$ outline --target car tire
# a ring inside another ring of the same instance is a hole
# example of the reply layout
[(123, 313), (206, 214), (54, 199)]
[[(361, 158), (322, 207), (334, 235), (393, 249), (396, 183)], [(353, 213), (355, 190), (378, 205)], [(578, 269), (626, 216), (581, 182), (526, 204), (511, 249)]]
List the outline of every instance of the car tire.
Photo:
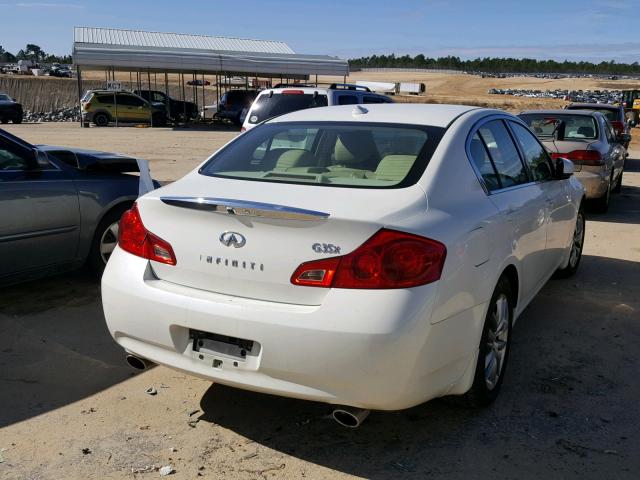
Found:
[(609, 208), (612, 189), (613, 177), (613, 171), (612, 173), (607, 186), (607, 191), (600, 197), (592, 200), (593, 211), (597, 213), (603, 214), (607, 212)]
[(13, 120), (13, 124), (21, 124), (22, 122), (22, 116), (15, 116)]
[(489, 406), (497, 397), (503, 382), (508, 360), (510, 348), (515, 294), (507, 277), (502, 276), (498, 282), (491, 298), (485, 321), (479, 346), (478, 356), (473, 384), (466, 396), (467, 403), (474, 408)]
[(107, 114), (103, 113), (98, 113), (94, 115), (93, 121), (96, 126), (100, 127), (104, 127), (108, 126), (109, 122), (109, 118)]
[(573, 276), (576, 272), (580, 263), (583, 249), (586, 226), (586, 221), (583, 207), (580, 205), (576, 219), (576, 225), (574, 230), (570, 255), (567, 266), (556, 271), (554, 276), (557, 278), (567, 278)]
[(8, 120), (10, 119), (3, 117), (0, 119), (0, 123), (5, 124), (6, 124), (10, 121)]
[(108, 212), (101, 221), (95, 231), (88, 259), (88, 264), (97, 276), (101, 276), (109, 257), (116, 245), (118, 232), (118, 224), (123, 213), (130, 208), (131, 204), (126, 204), (117, 207)]
[(622, 184), (622, 180), (624, 171), (624, 169), (622, 170), (620, 174), (613, 189), (612, 188), (612, 193), (619, 194), (617, 193), (621, 193)]
[(166, 115), (165, 115), (161, 113), (157, 113), (159, 114), (154, 114), (152, 119), (153, 127), (165, 127), (167, 123)]

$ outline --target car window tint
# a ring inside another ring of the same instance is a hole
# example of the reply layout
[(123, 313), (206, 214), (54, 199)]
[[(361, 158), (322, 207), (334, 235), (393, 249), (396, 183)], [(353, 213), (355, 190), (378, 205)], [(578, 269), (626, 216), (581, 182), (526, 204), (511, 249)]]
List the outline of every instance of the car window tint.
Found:
[(384, 97), (380, 97), (371, 95), (365, 95), (363, 98), (363, 103), (366, 104), (374, 104), (387, 103), (387, 101)]
[(343, 105), (358, 104), (358, 99), (356, 95), (339, 95), (338, 98), (338, 103), (339, 105)]
[(479, 135), (484, 141), (499, 177), (502, 188), (508, 187), (520, 184), (527, 183), (529, 179), (516, 147), (512, 140), (510, 135), (502, 121), (498, 120), (494, 120), (486, 123), (478, 131)]
[(20, 156), (10, 151), (6, 148), (0, 145), (0, 171), (15, 170), (26, 170), (28, 167), (28, 161)]
[(472, 138), (470, 145), (470, 149), (469, 153), (472, 161), (483, 179), (489, 191), (501, 188), (500, 180), (497, 172), (491, 160), (484, 142), (477, 132)]
[(549, 162), (549, 158), (544, 148), (537, 140), (531, 132), (521, 125), (514, 122), (510, 122), (514, 134), (523, 152), (525, 161), (535, 181), (545, 181), (552, 178), (552, 172)]
[(106, 104), (113, 104), (114, 100), (114, 96), (112, 95), (96, 95), (96, 98), (99, 103)]

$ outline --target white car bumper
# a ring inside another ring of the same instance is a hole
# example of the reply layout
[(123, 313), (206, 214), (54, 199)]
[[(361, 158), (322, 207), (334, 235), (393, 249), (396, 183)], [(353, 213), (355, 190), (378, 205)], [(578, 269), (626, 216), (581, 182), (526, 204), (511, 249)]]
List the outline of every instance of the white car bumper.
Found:
[[(224, 384), (244, 389), (304, 399), (375, 409), (395, 410), (409, 407), (448, 393), (462, 393), (469, 388), (473, 374), (479, 336), (476, 325), (482, 325), (486, 306), (480, 305), (436, 324), (431, 324), (430, 319), (438, 283), (407, 290), (331, 290), (320, 306), (306, 306), (268, 302), (218, 294), (177, 285), (156, 278), (148, 261), (125, 252), (118, 247), (112, 255), (102, 278), (102, 293), (104, 312), (110, 333), (125, 350), (154, 362)], [(254, 348), (244, 361), (228, 355), (195, 352), (189, 334), (190, 329), (255, 341)]]

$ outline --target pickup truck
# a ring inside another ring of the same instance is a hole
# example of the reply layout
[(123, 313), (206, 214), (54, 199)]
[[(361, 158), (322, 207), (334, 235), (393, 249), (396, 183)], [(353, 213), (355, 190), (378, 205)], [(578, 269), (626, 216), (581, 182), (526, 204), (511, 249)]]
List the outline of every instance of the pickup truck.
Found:
[(174, 99), (168, 96), (164, 92), (156, 90), (134, 90), (134, 93), (148, 101), (162, 103), (166, 106), (167, 115), (171, 120), (181, 122), (194, 120), (198, 118), (198, 108), (196, 104), (192, 102), (188, 102)]

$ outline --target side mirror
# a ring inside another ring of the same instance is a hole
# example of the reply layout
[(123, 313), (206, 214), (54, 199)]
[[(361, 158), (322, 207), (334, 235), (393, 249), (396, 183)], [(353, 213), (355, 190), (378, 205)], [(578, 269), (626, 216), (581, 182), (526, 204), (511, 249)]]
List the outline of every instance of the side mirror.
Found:
[(558, 158), (556, 161), (556, 179), (568, 179), (572, 175), (573, 175), (575, 170), (574, 165), (572, 161), (565, 158)]
[(43, 151), (38, 149), (33, 149), (35, 163), (32, 166), (31, 170), (37, 170), (49, 168), (50, 164), (49, 159), (47, 153)]

